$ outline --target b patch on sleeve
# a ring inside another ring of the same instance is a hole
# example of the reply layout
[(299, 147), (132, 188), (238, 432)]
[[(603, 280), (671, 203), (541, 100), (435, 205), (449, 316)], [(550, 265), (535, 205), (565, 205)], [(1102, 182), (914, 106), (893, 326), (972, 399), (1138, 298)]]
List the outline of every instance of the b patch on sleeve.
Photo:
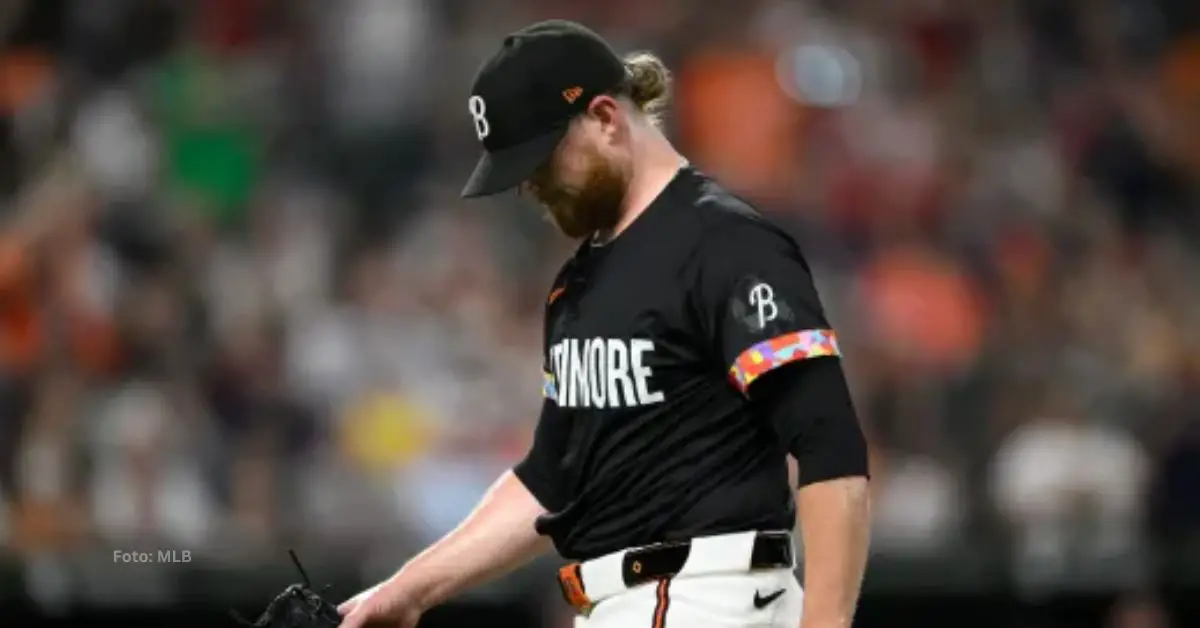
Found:
[(738, 356), (729, 370), (730, 379), (738, 389), (745, 393), (752, 382), (771, 370), (790, 363), (820, 357), (841, 356), (835, 332), (830, 329), (817, 329), (787, 333), (755, 344)]
[(787, 324), (794, 320), (794, 313), (772, 284), (753, 276), (749, 276), (740, 280), (736, 286), (730, 302), (730, 316), (751, 334), (761, 334), (773, 326)]

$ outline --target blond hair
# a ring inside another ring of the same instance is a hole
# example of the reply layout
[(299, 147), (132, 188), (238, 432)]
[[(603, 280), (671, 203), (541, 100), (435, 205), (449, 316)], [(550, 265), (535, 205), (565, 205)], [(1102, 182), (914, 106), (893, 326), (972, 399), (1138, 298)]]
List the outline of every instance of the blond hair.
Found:
[(673, 77), (663, 61), (650, 52), (634, 52), (624, 58), (626, 78), (617, 89), (618, 94), (626, 97), (657, 126), (661, 126), (663, 117), (669, 107)]

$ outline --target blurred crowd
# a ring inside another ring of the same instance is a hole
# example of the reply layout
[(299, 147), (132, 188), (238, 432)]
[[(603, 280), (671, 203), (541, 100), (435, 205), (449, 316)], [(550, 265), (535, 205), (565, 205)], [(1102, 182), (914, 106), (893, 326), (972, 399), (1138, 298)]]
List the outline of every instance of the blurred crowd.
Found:
[(875, 452), (876, 551), (925, 555), (983, 541), (1010, 544), (1014, 558), (1054, 562), (1073, 555), (1120, 556), (1200, 534), (1200, 5), (1184, 0), (837, 0), (637, 1), (503, 0), (9, 0), (0, 11), (0, 547), (25, 556), (153, 537), (162, 545), (236, 554), (306, 538), (347, 550), (428, 542), (455, 525), (500, 470), (524, 454), (539, 407), (541, 310), (554, 272), (572, 249), (535, 208), (513, 197), (466, 205), (456, 197), (478, 151), (465, 103), (474, 70), (503, 34), (535, 19), (565, 17), (586, 21), (623, 49), (654, 49), (676, 70), (671, 135), (691, 158), (790, 229), (805, 248), (843, 348), (855, 398)]

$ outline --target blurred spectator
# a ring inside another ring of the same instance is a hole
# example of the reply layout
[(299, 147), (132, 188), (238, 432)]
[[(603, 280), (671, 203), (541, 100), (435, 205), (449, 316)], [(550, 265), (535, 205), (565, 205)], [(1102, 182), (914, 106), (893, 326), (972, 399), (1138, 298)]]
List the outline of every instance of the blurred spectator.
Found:
[(148, 197), (153, 191), (151, 185), (158, 175), (157, 146), (145, 119), (137, 109), (137, 105), (128, 91), (115, 89), (96, 96), (81, 107), (74, 121), (72, 132), (73, 145), (83, 170), (104, 197), (115, 202), (138, 200)]
[(999, 509), (1013, 527), (1019, 560), (1047, 561), (1053, 565), (1080, 551), (1089, 556), (1113, 556), (1137, 550), (1141, 518), (1139, 510), (1148, 479), (1149, 461), (1140, 444), (1119, 428), (1081, 419), (1078, 408), (1068, 405), (1060, 393), (1053, 393), (1046, 403), (1012, 432), (999, 447), (992, 468), (992, 489)]
[[(396, 511), (413, 518), (417, 543), (426, 545), (432, 543), (454, 528), (475, 506), (506, 466), (504, 457), (497, 454), (490, 442), (498, 437), (496, 428), (482, 429), (472, 426), (450, 430), (437, 448), (398, 476)], [(440, 478), (436, 484), (426, 481), (430, 477)]]
[(966, 500), (960, 483), (951, 470), (934, 458), (914, 455), (895, 455), (888, 458), (879, 472), (874, 472), (878, 495), (873, 508), (874, 525), (873, 544), (877, 550), (886, 552), (923, 555), (954, 548), (962, 539)]
[(103, 244), (95, 241), (95, 218), (86, 196), (88, 191), (65, 168), (52, 170), (29, 195), (20, 201), (20, 227), (10, 230), (1, 244), (3, 261), (0, 291), (4, 293), (2, 332), (6, 340), (0, 347), (0, 358), (9, 374), (19, 377), (43, 366), (48, 359), (63, 359), (76, 363), (90, 375), (102, 374), (114, 366), (116, 351), (111, 334), (111, 320), (115, 289), (113, 260)]
[(677, 119), (683, 148), (695, 164), (762, 202), (782, 201), (794, 193), (793, 165), (800, 152), (803, 133), (803, 108), (780, 91), (774, 51), (743, 46), (727, 49), (713, 48), (689, 56), (678, 71)]
[(325, 11), (318, 20), (324, 36), (330, 115), (338, 156), (337, 171), (372, 228), (385, 229), (414, 212), (413, 193), (418, 191), (419, 177), (426, 172), (434, 141), (428, 134), (427, 120), (433, 92), (421, 86), (428, 85), (437, 68), (436, 54), (430, 49), (438, 26), (428, 0), (350, 0)]
[(881, 251), (877, 258), (863, 268), (861, 304), (873, 343), (881, 347), (887, 358), (907, 367), (930, 369), (936, 372), (952, 372), (972, 364), (976, 359), (982, 340), (985, 310), (969, 277), (953, 266), (949, 260), (929, 248), (916, 246), (901, 246)]
[(85, 509), (81, 502), (83, 473), (76, 428), (81, 418), (82, 391), (79, 379), (68, 370), (56, 369), (36, 386), (30, 412), (25, 419), (16, 462), (16, 482), (12, 513), (13, 543), (17, 550), (31, 554), (54, 553), (62, 549), (77, 548), (87, 532)]
[(132, 547), (153, 538), (173, 547), (199, 547), (216, 522), (213, 499), (203, 482), (194, 442), (180, 423), (179, 413), (168, 398), (163, 382), (150, 379), (130, 380), (110, 395), (89, 427), (92, 465), (90, 493), (92, 515), (100, 538), (116, 546)]

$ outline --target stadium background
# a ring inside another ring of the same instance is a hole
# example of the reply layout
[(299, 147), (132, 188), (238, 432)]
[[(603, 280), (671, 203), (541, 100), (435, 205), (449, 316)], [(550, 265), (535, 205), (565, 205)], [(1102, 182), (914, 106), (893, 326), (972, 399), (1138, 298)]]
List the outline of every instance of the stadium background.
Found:
[[(1200, 547), (1200, 5), (1186, 0), (737, 0), (6, 0), (0, 4), (0, 208), (0, 613), (6, 626), (91, 625), (105, 616), (127, 625), (222, 626), (226, 607), (252, 614), (295, 576), (284, 550), (292, 546), (339, 598), (381, 577), (464, 516), (496, 473), (523, 453), (539, 405), (539, 314), (553, 271), (570, 249), (534, 209), (508, 197), (469, 206), (456, 198), (477, 151), (465, 104), (470, 77), (501, 34), (537, 18), (586, 20), (624, 49), (653, 48), (678, 71), (671, 134), (691, 157), (788, 226), (806, 247), (844, 347), (854, 393), (874, 446), (876, 539), (859, 625), (1150, 628), (1199, 625)], [(425, 626), (569, 626), (547, 561), (433, 613)], [(190, 562), (121, 563), (112, 551), (189, 551)]]

